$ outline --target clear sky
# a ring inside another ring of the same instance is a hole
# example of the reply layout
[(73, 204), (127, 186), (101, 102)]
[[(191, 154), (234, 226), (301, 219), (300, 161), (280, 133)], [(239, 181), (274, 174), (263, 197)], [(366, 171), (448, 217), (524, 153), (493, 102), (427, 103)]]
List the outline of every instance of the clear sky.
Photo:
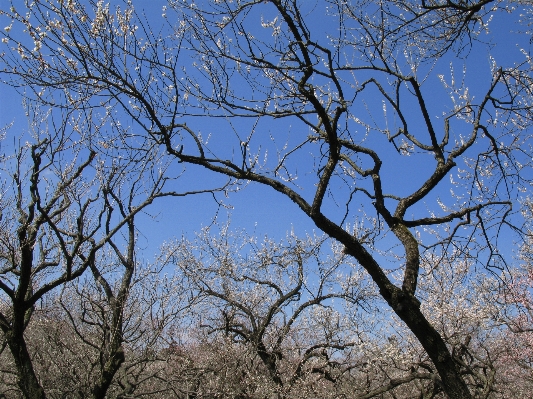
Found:
[[(294, 230), (298, 235), (316, 230), (311, 221), (286, 197), (267, 187), (252, 184), (226, 197), (218, 196), (228, 207), (219, 206), (209, 194), (178, 199), (172, 198), (159, 200), (149, 211), (155, 218), (145, 218), (146, 226), (141, 226), (141, 239), (138, 244), (147, 248), (147, 257), (164, 240), (174, 236), (188, 235), (211, 223), (217, 211), (221, 221), (231, 215), (233, 228), (244, 228), (260, 236), (267, 234), (274, 237), (284, 237), (288, 231)], [(499, 12), (489, 26), (490, 34), (481, 34), (478, 39), (487, 43), (466, 48), (462, 58), (448, 56), (434, 64), (421, 69), (431, 73), (422, 87), (423, 93), (430, 93), (428, 108), (435, 123), (439, 124), (443, 114), (450, 111), (453, 105), (448, 97), (438, 76), (443, 75), (445, 80), (450, 81), (450, 66), (453, 65), (456, 79), (463, 79), (463, 66), (466, 71), (465, 79), (471, 95), (480, 97), (485, 92), (490, 81), (490, 56), (494, 57), (500, 65), (511, 65), (524, 57), (520, 49), (529, 49), (528, 36), (516, 34), (518, 28), (510, 18), (517, 18)], [(385, 190), (404, 195), (425, 177), (424, 173), (429, 162), (435, 162), (426, 155), (405, 157), (392, 152), (384, 160)], [(27, 121), (23, 111), (21, 95), (3, 84), (0, 99), (0, 126), (15, 122), (1, 148), (5, 152), (12, 150), (12, 137), (17, 137), (27, 129)], [(258, 132), (251, 144), (257, 149), (267, 136), (288, 137), (295, 142), (303, 135), (307, 134), (301, 127), (284, 125), (280, 122), (272, 121), (269, 125), (266, 121), (257, 126)], [(213, 135), (213, 146), (218, 146), (217, 139), (225, 140), (229, 136), (233, 136), (229, 123), (220, 119), (195, 119), (190, 122), (205, 135)], [(326, 29), (331, 29), (323, 20), (327, 2), (310, 1), (305, 3), (308, 8), (308, 24), (317, 36), (325, 36)], [(139, 13), (144, 13), (152, 26), (164, 26), (163, 11), (164, 1), (137, 0), (132, 2)], [(371, 117), (377, 125), (391, 124), (391, 128), (397, 127), (397, 120), (384, 116), (383, 112), (373, 112), (382, 106), (381, 97), (367, 98), (366, 106), (373, 111)], [(215, 180), (217, 185), (225, 180), (189, 167), (183, 181), (185, 185), (201, 182), (209, 186)], [(327, 214), (337, 221), (341, 219), (346, 205), (332, 195), (327, 202)], [(305, 187), (311, 181), (312, 173), (305, 167), (309, 165), (302, 157), (302, 165), (297, 183), (301, 183), (300, 193), (312, 192), (312, 187)], [(265, 4), (262, 11), (253, 16), (259, 33), (262, 19), (267, 22), (277, 16), (270, 4)], [(449, 185), (445, 185), (443, 189), (428, 198), (424, 205), (433, 210), (437, 198), (446, 199), (449, 195)], [(250, 123), (236, 121), (233, 126), (245, 137), (250, 128)], [(357, 220), (359, 209), (354, 205), (346, 222)], [(367, 142), (374, 140), (374, 145), (379, 146), (379, 141), (387, 142), (384, 137), (370, 137)], [(361, 119), (370, 118), (370, 112), (361, 107)], [(6, 0), (0, 0), (0, 8), (5, 9), (11, 4)], [(174, 13), (167, 11), (167, 21), (173, 24)], [(271, 145), (269, 156), (273, 157), (275, 149), (271, 143), (264, 146)], [(454, 126), (456, 137), (461, 135), (460, 128)], [(193, 60), (184, 60), (182, 64), (190, 66)], [(264, 35), (272, 34), (268, 29), (263, 29)], [(1, 23), (6, 25), (10, 22), (2, 18)], [(366, 209), (372, 217), (372, 209)], [(112, 0), (110, 4), (121, 3)], [(352, 123), (353, 130), (358, 127)]]
[[(146, 237), (145, 245), (153, 250), (164, 240), (174, 236), (189, 235), (212, 222), (217, 212), (222, 222), (231, 214), (232, 224), (235, 228), (243, 227), (250, 231), (256, 231), (258, 235), (266, 234), (277, 237), (283, 237), (292, 229), (299, 234), (313, 231), (314, 225), (306, 218), (302, 216), (298, 207), (279, 194), (268, 188), (251, 185), (232, 194), (230, 199), (220, 196), (228, 208), (220, 207), (210, 194), (196, 195), (191, 197), (159, 199), (149, 211), (153, 218), (145, 218), (148, 228), (141, 228), (141, 235)], [(0, 85), (0, 127), (14, 122), (13, 127), (8, 131), (6, 139), (1, 144), (1, 149), (6, 155), (13, 152), (13, 142), (28, 132), (28, 121), (24, 111), (22, 95), (25, 88), (15, 89), (6, 85)], [(137, 0), (133, 2), (137, 12), (144, 14), (153, 26), (157, 26), (164, 21), (162, 17), (163, 7), (167, 2), (163, 0)], [(184, 181), (190, 177), (193, 181), (198, 180), (198, 173), (208, 179), (214, 179), (212, 174), (196, 170), (194, 175), (186, 173)], [(211, 121), (201, 128), (207, 134), (211, 133), (219, 127), (218, 121)], [(0, 9), (8, 9), (11, 3), (6, 0), (0, 0)], [(5, 17), (0, 19), (3, 28), (10, 23)], [(111, 1), (110, 4), (121, 4), (121, 1)], [(221, 183), (226, 180), (214, 177)], [(174, 14), (168, 12), (170, 21)], [(124, 115), (123, 120), (127, 122), (129, 118)], [(143, 245), (142, 237), (139, 244)]]

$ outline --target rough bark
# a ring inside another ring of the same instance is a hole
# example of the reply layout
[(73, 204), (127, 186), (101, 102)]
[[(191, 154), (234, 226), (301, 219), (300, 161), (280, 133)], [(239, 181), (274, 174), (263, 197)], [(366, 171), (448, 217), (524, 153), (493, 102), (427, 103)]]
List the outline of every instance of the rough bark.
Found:
[(28, 351), (24, 337), (12, 330), (5, 334), (6, 340), (14, 360), (16, 368), (18, 372), (18, 385), (26, 399), (45, 399), (46, 397), (44, 390), (40, 384), (33, 367), (30, 355)]
[(92, 399), (105, 399), (107, 392), (116, 373), (118, 371), (125, 359), (123, 348), (120, 346), (115, 350), (107, 361), (101, 373), (99, 380), (93, 385)]

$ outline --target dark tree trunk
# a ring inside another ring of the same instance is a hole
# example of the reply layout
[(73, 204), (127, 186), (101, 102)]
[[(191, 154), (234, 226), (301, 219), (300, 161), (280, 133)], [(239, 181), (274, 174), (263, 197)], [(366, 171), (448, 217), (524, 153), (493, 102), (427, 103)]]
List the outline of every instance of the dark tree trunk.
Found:
[(264, 345), (261, 341), (257, 346), (257, 353), (267, 368), (271, 377), (273, 382), (279, 387), (283, 387), (283, 383), (278, 373), (277, 362), (278, 358), (275, 353), (269, 353)]
[(99, 379), (93, 386), (93, 390), (92, 395), (93, 399), (105, 399), (107, 392), (116, 373), (118, 371), (125, 359), (123, 348), (121, 346), (114, 350), (106, 362), (102, 371)]
[(411, 294), (392, 284), (380, 266), (365, 248), (359, 243), (357, 239), (322, 215), (311, 215), (316, 225), (324, 232), (345, 245), (345, 253), (354, 257), (369, 274), (378, 287), (381, 295), (393, 310), (415, 335), (435, 365), (442, 382), (443, 389), (450, 399), (468, 399), (473, 398), (461, 375), (458, 364), (454, 361), (444, 341), (440, 335), (420, 311), (420, 302)]
[(409, 328), (417, 338), (431, 359), (437, 370), (442, 382), (443, 388), (450, 399), (464, 399), (471, 398), (471, 394), (459, 371), (457, 363), (453, 359), (444, 341), (440, 335), (433, 327), (419, 309), (420, 304), (418, 300), (412, 296), (405, 294), (401, 289), (391, 296), (382, 294), (394, 311)]
[(13, 330), (6, 332), (5, 336), (16, 366), (18, 377), (18, 385), (26, 399), (44, 399), (46, 398), (44, 390), (40, 384), (33, 368), (32, 362), (22, 333), (17, 335)]

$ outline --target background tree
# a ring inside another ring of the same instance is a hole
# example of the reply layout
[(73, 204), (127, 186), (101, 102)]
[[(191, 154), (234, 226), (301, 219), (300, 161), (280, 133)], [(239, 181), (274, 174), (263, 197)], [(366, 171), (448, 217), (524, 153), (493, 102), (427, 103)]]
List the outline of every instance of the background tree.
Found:
[(531, 213), (532, 205), (528, 197), (523, 205), (523, 212), (527, 222), (528, 235), (519, 252), (519, 258), (513, 268), (506, 272), (485, 280), (481, 286), (480, 294), (490, 304), (487, 308), (495, 325), (499, 326), (499, 334), (494, 334), (496, 340), (491, 353), (497, 351), (501, 353), (498, 359), (499, 372), (496, 376), (501, 383), (513, 388), (508, 393), (518, 397), (527, 397), (527, 393), (532, 387), (531, 371), (533, 364), (533, 298), (532, 294), (533, 282), (533, 273), (531, 259), (532, 252), (531, 241)]
[[(32, 4), (31, 13), (14, 8), (3, 13), (13, 21), (4, 37), (11, 49), (4, 57), (5, 69), (13, 84), (32, 88), (43, 103), (88, 111), (101, 106), (116, 121), (123, 112), (150, 141), (165, 148), (169, 155), (186, 164), (198, 165), (238, 182), (257, 182), (287, 196), (325, 233), (340, 242), (373, 279), (385, 301), (419, 341), (437, 370), (441, 387), (450, 398), (468, 398), (473, 396), (461, 371), (464, 366), (426, 312), (417, 293), (422, 258), (432, 258), (437, 267), (454, 253), (477, 260), (481, 266), (502, 268), (506, 261), (497, 244), (501, 234), (522, 219), (512, 213), (513, 205), (530, 183), (527, 172), (531, 162), (529, 128), (531, 121), (531, 64), (527, 34), (515, 37), (523, 51), (509, 57), (492, 54), (485, 68), (488, 48), (476, 38), (483, 32), (496, 44), (500, 32), (489, 30), (489, 21), (499, 19), (527, 28), (527, 21), (506, 2), (389, 2), (385, 3), (333, 1), (311, 3), (285, 0), (215, 1), (171, 2), (164, 12), (170, 33), (154, 34), (149, 21), (135, 15), (131, 2), (112, 10), (102, 2), (40, 2)], [(211, 142), (199, 133), (208, 118), (227, 122), (227, 135), (217, 123), (217, 136)], [(466, 68), (460, 79), (452, 69), (458, 63)], [(347, 231), (345, 223), (354, 221), (358, 229)], [(470, 78), (469, 69), (475, 70), (475, 85)], [(390, 273), (390, 259), (399, 272)], [(18, 35), (23, 27), (29, 36)], [(124, 140), (123, 133), (112, 140)]]
[[(160, 381), (165, 381), (169, 358), (164, 355), (164, 349), (169, 347), (171, 340), (168, 334), (181, 328), (183, 312), (188, 306), (189, 302), (179, 290), (183, 286), (178, 279), (165, 277), (160, 273), (162, 265), (137, 265), (123, 308), (120, 312), (121, 320), (117, 322), (116, 310), (113, 302), (109, 301), (104, 290), (89, 275), (82, 280), (68, 285), (58, 294), (53, 296), (42, 309), (38, 309), (36, 318), (30, 323), (26, 333), (34, 366), (43, 384), (47, 397), (60, 398), (66, 396), (84, 398), (100, 394), (106, 397), (128, 397), (156, 392), (164, 395), (168, 390)], [(118, 290), (123, 281), (120, 264), (110, 255), (100, 257), (99, 268), (112, 290)]]
[[(244, 348), (242, 353), (261, 362), (273, 386), (272, 390), (282, 397), (293, 395), (292, 390), (306, 380), (306, 375), (315, 373), (331, 383), (335, 381), (335, 374), (342, 374), (342, 362), (338, 361), (344, 351), (354, 346), (357, 338), (344, 322), (343, 312), (339, 311), (347, 306), (354, 308), (364, 304), (370, 308), (375, 293), (356, 266), (347, 262), (341, 247), (334, 245), (328, 250), (323, 238), (309, 236), (302, 240), (290, 234), (284, 242), (276, 242), (267, 238), (261, 242), (243, 233), (232, 233), (224, 225), (217, 234), (212, 228), (204, 229), (194, 242), (183, 240), (165, 248), (171, 260), (188, 280), (188, 285), (201, 299), (201, 326), (208, 334), (224, 336), (227, 341), (225, 345), (242, 344)], [(245, 381), (252, 381), (243, 369)], [(265, 389), (259, 384), (257, 388)]]
[[(87, 178), (89, 166), (94, 160), (96, 153), (74, 147), (74, 152), (66, 156), (62, 148), (71, 146), (72, 136), (61, 128), (50, 136), (39, 134), (33, 145), (29, 144), (19, 149), (12, 161), (4, 162), (4, 169), (11, 176), (11, 180), (4, 188), (2, 199), (2, 211), (5, 217), (2, 228), (2, 263), (0, 287), (9, 302), (8, 312), (0, 315), (3, 337), (13, 355), (18, 375), (20, 388), (27, 397), (45, 397), (34, 371), (24, 338), (24, 331), (28, 325), (35, 305), (46, 293), (71, 280), (80, 276), (94, 259), (96, 252), (103, 244), (97, 234), (107, 210), (106, 206), (95, 207), (99, 198), (91, 193), (91, 188), (98, 184), (98, 174), (93, 172)], [(121, 228), (120, 223), (112, 233)]]

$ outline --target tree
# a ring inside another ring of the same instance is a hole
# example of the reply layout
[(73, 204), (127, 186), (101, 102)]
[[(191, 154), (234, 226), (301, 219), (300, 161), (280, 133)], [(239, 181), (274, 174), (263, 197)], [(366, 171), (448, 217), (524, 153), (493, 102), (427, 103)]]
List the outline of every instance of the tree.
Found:
[[(30, 105), (28, 109), (32, 129), (25, 144), (15, 149), (15, 156), (2, 158), (2, 172), (8, 176), (3, 184), (0, 205), (2, 215), (0, 239), (0, 284), (2, 304), (0, 315), (0, 326), (2, 333), (2, 348), (8, 347), (14, 362), (19, 387), (26, 398), (45, 398), (45, 392), (37, 377), (25, 337), (25, 333), (36, 307), (49, 295), (84, 275), (86, 270), (90, 270), (106, 294), (110, 307), (110, 342), (105, 342), (100, 380), (93, 388), (95, 397), (103, 397), (114, 375), (124, 360), (122, 344), (124, 340), (123, 317), (134, 274), (135, 217), (158, 197), (190, 194), (162, 190), (170, 178), (164, 171), (167, 166), (156, 152), (148, 150), (133, 156), (121, 157), (92, 131), (89, 139), (85, 136), (84, 125), (74, 118), (73, 113), (65, 112), (58, 124), (53, 117)], [(115, 292), (104, 277), (99, 257), (101, 252), (110, 247), (125, 269), (120, 286)], [(123, 254), (119, 248), (124, 232), (127, 252)]]
[[(179, 289), (187, 287), (176, 278), (163, 276), (160, 272), (162, 265), (141, 265), (137, 263), (125, 304), (118, 311), (116, 302), (109, 300), (105, 291), (89, 276), (67, 285), (57, 294), (49, 297), (44, 306), (36, 311), (36, 315), (25, 331), (34, 367), (49, 398), (73, 397), (78, 398), (97, 397), (121, 397), (142, 396), (154, 391), (153, 386), (158, 386), (160, 380), (165, 380), (168, 357), (163, 356), (162, 349), (168, 347), (170, 340), (169, 335), (179, 329), (182, 316), (191, 304)], [(114, 293), (123, 286), (124, 274), (120, 272), (120, 266), (109, 252), (106, 256), (99, 255), (99, 272)], [(165, 389), (159, 387), (155, 391), (165, 393)]]
[[(291, 233), (283, 243), (266, 238), (262, 242), (241, 232), (233, 233), (225, 225), (216, 234), (211, 227), (204, 229), (194, 242), (185, 240), (165, 246), (165, 252), (189, 282), (189, 286), (200, 300), (201, 325), (208, 335), (224, 336), (228, 346), (242, 344), (245, 356), (260, 360), (272, 385), (270, 389), (281, 397), (294, 397), (292, 392), (304, 385), (308, 374), (318, 375), (330, 383), (335, 382), (335, 375), (343, 373), (343, 364), (337, 360), (353, 347), (358, 339), (346, 322), (341, 309), (347, 307), (356, 308), (362, 304), (369, 307), (375, 294), (372, 287), (355, 265), (348, 263), (341, 247), (333, 245), (329, 252), (323, 238), (310, 236), (300, 240)], [(244, 381), (254, 381), (254, 377), (249, 378), (247, 370), (242, 370)], [(263, 395), (266, 388), (260, 384), (257, 388)], [(245, 383), (247, 387), (259, 384)]]
[(513, 388), (509, 392), (516, 397), (527, 397), (532, 386), (531, 372), (533, 365), (533, 284), (531, 218), (532, 204), (529, 197), (523, 204), (523, 210), (527, 223), (528, 236), (520, 248), (519, 258), (515, 267), (505, 273), (484, 281), (481, 293), (491, 305), (490, 309), (492, 321), (500, 327), (496, 348), (502, 353), (499, 360), (501, 371), (499, 377), (506, 385)]
[[(165, 380), (173, 380), (176, 391), (204, 397), (216, 392), (224, 397), (273, 396), (292, 398), (350, 396), (360, 398), (384, 397), (405, 398), (444, 398), (438, 375), (430, 359), (411, 332), (384, 309), (385, 303), (378, 300), (364, 277), (364, 271), (334, 245), (330, 254), (321, 239), (314, 237), (298, 239), (291, 234), (284, 243), (266, 239), (260, 241), (241, 232), (230, 232), (226, 226), (219, 231), (211, 227), (203, 230), (194, 241), (183, 240), (166, 244), (163, 251), (190, 281), (186, 286), (197, 292), (198, 304), (189, 317), (199, 320), (188, 341), (173, 345), (169, 350), (176, 361), (169, 366)], [(423, 300), (423, 310), (449, 347), (471, 391), (478, 398), (509, 397), (509, 381), (518, 381), (524, 374), (514, 366), (514, 361), (523, 362), (528, 353), (514, 354), (521, 338), (507, 334), (495, 316), (494, 311), (504, 312), (507, 308), (496, 303), (493, 294), (499, 291), (491, 286), (497, 281), (472, 272), (477, 265), (456, 253), (443, 260), (424, 259), (417, 293)], [(513, 396), (521, 397), (528, 394), (518, 383)], [(295, 293), (294, 297), (283, 301), (285, 291)], [(297, 290), (299, 279), (304, 276), (302, 286)]]
[[(4, 338), (13, 356), (18, 374), (20, 388), (27, 397), (45, 397), (34, 372), (24, 338), (24, 331), (28, 325), (35, 305), (44, 295), (62, 284), (80, 276), (94, 259), (97, 249), (103, 245), (97, 235), (107, 207), (94, 208), (93, 204), (99, 199), (91, 194), (90, 188), (98, 183), (97, 176), (85, 179), (86, 171), (94, 160), (96, 154), (92, 151), (86, 154), (76, 147), (71, 161), (65, 162), (64, 152), (57, 149), (69, 145), (71, 136), (60, 131), (49, 137), (39, 137), (33, 145), (29, 144), (19, 150), (11, 164), (4, 165), (4, 170), (11, 175), (11, 183), (5, 186), (2, 201), (2, 212), (5, 218), (2, 230), (2, 262), (0, 287), (10, 302), (9, 312), (0, 314), (0, 323)], [(45, 183), (53, 182), (51, 188)], [(93, 223), (88, 222), (94, 216)], [(51, 172), (49, 176), (44, 172)]]
[[(527, 130), (531, 123), (531, 63), (527, 33), (516, 38), (524, 53), (510, 57), (490, 56), (490, 64), (484, 68), (487, 48), (478, 37), (483, 33), (496, 43), (501, 32), (491, 32), (489, 22), (497, 18), (529, 28), (527, 18), (505, 1), (458, 2), (419, 1), (368, 2), (334, 1), (310, 3), (293, 0), (205, 1), (194, 3), (171, 1), (163, 11), (166, 25), (155, 34), (150, 21), (135, 14), (131, 1), (113, 10), (102, 2), (33, 2), (30, 15), (15, 7), (3, 14), (13, 21), (3, 39), (13, 49), (4, 56), (4, 72), (13, 84), (31, 88), (41, 101), (51, 106), (90, 110), (103, 106), (115, 119), (126, 114), (153, 145), (162, 145), (170, 156), (185, 164), (197, 165), (236, 182), (255, 182), (289, 197), (317, 227), (343, 245), (345, 253), (355, 258), (373, 280), (387, 304), (417, 338), (438, 371), (439, 383), (450, 398), (473, 397), (461, 372), (463, 366), (425, 312), (417, 293), (421, 259), (432, 257), (436, 267), (453, 252), (475, 260), (489, 269), (505, 267), (505, 257), (497, 246), (500, 233), (521, 223), (512, 206), (531, 182), (525, 172), (531, 163), (530, 140)], [(207, 118), (221, 121), (212, 142), (200, 133)], [(401, 274), (391, 274), (384, 254), (390, 254)], [(453, 71), (448, 75), (449, 64), (466, 66), (462, 79)], [(358, 229), (347, 231), (345, 224), (353, 220)], [(472, 84), (470, 70), (482, 80)], [(30, 37), (18, 33), (21, 26)]]
[[(77, 353), (84, 353), (84, 371), (78, 372), (80, 381), (90, 382), (90, 389), (79, 389), (80, 397), (104, 398), (109, 396), (122, 397), (141, 394), (146, 386), (162, 372), (157, 365), (164, 360), (157, 353), (169, 342), (168, 333), (179, 325), (180, 319), (195, 298), (188, 298), (183, 294), (186, 287), (177, 275), (169, 277), (163, 275), (160, 270), (167, 266), (163, 263), (151, 265), (141, 264), (134, 256), (134, 248), (136, 239), (126, 243), (127, 254), (124, 256), (112, 240), (112, 252), (107, 254), (100, 253), (98, 268), (91, 269), (94, 280), (87, 277), (82, 281), (70, 285), (64, 288), (58, 300), (61, 306), (60, 312), (62, 324), (68, 326), (68, 332), (62, 335), (62, 345), (68, 346), (68, 342), (74, 338), (78, 343)], [(61, 392), (65, 392), (64, 387), (55, 387)]]

